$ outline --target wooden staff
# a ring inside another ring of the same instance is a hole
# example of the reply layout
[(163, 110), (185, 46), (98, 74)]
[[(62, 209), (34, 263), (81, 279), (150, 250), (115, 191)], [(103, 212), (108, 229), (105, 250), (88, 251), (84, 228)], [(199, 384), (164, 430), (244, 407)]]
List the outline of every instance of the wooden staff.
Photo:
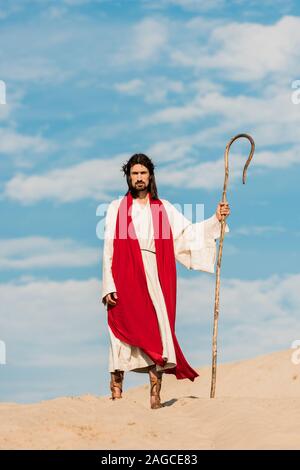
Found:
[[(220, 275), (221, 262), (222, 256), (223, 243), (225, 232), (225, 226), (226, 224), (224, 215), (222, 215), (221, 224), (221, 231), (218, 254), (216, 275), (215, 296), (214, 317), (212, 351), (212, 371), (211, 386), (210, 399), (215, 397), (216, 380), (217, 362), (217, 338), (218, 328), (219, 306)], [(227, 184), (229, 172), (228, 159), (229, 149), (234, 141), (240, 138), (245, 138), (249, 140), (251, 144), (251, 150), (243, 171), (243, 184), (245, 184), (246, 176), (246, 172), (254, 153), (255, 145), (253, 138), (247, 134), (243, 133), (235, 136), (229, 141), (226, 147), (224, 156), (225, 162), (225, 177), (223, 189), (222, 200), (223, 204), (227, 202), (226, 197)]]

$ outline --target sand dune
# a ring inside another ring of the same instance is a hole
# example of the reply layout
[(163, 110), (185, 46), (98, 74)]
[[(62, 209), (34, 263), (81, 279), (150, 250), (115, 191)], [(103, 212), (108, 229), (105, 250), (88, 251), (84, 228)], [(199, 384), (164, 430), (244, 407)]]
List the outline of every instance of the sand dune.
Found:
[(300, 449), (300, 364), (296, 365), (291, 362), (292, 350), (287, 350), (241, 362), (219, 365), (216, 399), (209, 399), (210, 383), (210, 367), (199, 368), (200, 377), (193, 383), (187, 380), (179, 381), (173, 376), (163, 376), (162, 398), (165, 406), (158, 410), (150, 410), (147, 385), (125, 391), (122, 400), (110, 401), (108, 395), (99, 397), (88, 395), (77, 397), (64, 397), (29, 405), (6, 403), (0, 404), (0, 449)]

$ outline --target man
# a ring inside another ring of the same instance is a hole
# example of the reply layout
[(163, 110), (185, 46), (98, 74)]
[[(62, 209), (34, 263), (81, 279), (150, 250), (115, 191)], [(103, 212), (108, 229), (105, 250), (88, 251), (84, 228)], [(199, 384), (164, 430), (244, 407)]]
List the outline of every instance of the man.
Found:
[[(121, 398), (124, 371), (148, 372), (150, 380), (150, 405), (152, 409), (161, 408), (160, 392), (163, 373), (175, 374), (177, 379), (188, 378), (193, 381), (198, 374), (187, 362), (181, 350), (175, 334), (176, 300), (176, 259), (189, 269), (213, 272), (216, 258), (216, 239), (220, 236), (221, 218), (230, 215), (229, 203), (219, 203), (213, 216), (201, 222), (193, 224), (167, 200), (158, 198), (154, 172), (154, 165), (149, 157), (143, 154), (135, 154), (122, 167), (129, 189), (123, 198), (111, 202), (106, 215), (103, 257), (103, 276), (102, 301), (107, 307), (110, 342), (109, 367), (111, 378), (110, 384), (112, 399)], [(225, 231), (230, 231), (226, 224)]]

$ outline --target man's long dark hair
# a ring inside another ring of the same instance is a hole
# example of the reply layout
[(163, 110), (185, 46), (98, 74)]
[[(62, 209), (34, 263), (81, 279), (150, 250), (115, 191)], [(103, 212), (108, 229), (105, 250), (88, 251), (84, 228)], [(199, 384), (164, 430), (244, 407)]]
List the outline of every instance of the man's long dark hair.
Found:
[(132, 186), (130, 178), (130, 170), (132, 166), (136, 164), (140, 164), (144, 166), (148, 169), (150, 174), (149, 181), (149, 185), (147, 189), (153, 199), (158, 199), (158, 195), (156, 183), (155, 179), (154, 170), (155, 166), (151, 159), (145, 154), (140, 153), (138, 154), (134, 154), (122, 167), (123, 172), (125, 177), (126, 176), (128, 187), (129, 188), (126, 195), (130, 192), (135, 199), (138, 193), (137, 193), (136, 189)]

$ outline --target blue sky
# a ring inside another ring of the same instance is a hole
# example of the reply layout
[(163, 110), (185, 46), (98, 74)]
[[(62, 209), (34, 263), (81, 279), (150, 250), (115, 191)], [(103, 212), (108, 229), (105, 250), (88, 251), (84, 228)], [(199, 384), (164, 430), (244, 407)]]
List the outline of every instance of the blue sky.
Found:
[[(2, 401), (31, 402), (60, 396), (87, 393), (108, 394), (108, 341), (105, 310), (101, 304), (102, 242), (96, 235), (98, 206), (124, 194), (127, 186), (119, 168), (133, 153), (144, 152), (154, 159), (160, 197), (178, 204), (205, 203), (205, 218), (212, 215), (222, 194), (224, 171), (223, 155), (226, 143), (238, 132), (249, 132), (256, 141), (256, 152), (248, 170), (246, 186), (242, 184), (242, 171), (249, 149), (247, 141), (238, 141), (232, 148), (227, 196), (231, 209), (222, 258), (219, 341), (219, 361), (232, 361), (287, 348), (299, 337), (299, 256), (300, 224), (297, 204), (300, 155), (300, 106), (292, 102), (292, 82), (300, 78), (300, 6), (294, 1), (154, 0), (98, 0), (24, 1), (0, 0), (1, 55), (0, 78), (6, 83), (7, 105), (0, 105), (0, 204), (2, 220), (0, 242), (0, 284), (1, 296), (0, 339), (6, 343), (7, 364), (0, 367)], [(188, 360), (196, 367), (210, 362), (214, 290), (214, 274), (188, 271), (178, 264), (178, 292), (177, 335)], [(148, 382), (147, 376), (128, 373), (125, 387)]]

